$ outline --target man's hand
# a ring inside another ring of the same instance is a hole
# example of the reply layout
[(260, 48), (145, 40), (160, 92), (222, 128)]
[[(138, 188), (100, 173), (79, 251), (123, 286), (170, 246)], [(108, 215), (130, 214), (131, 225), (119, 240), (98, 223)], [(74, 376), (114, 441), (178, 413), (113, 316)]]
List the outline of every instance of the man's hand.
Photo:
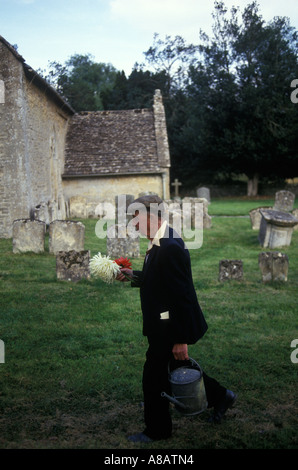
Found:
[[(117, 275), (116, 280), (123, 282), (127, 282), (130, 280), (126, 277), (128, 277), (132, 279), (133, 275), (133, 270), (131, 269), (126, 268), (122, 268), (120, 273)], [(123, 272), (124, 274), (122, 274)], [(125, 274), (125, 276), (123, 275)]]
[(189, 359), (188, 352), (188, 345), (186, 344), (175, 344), (173, 347), (172, 352), (176, 360), (187, 360)]

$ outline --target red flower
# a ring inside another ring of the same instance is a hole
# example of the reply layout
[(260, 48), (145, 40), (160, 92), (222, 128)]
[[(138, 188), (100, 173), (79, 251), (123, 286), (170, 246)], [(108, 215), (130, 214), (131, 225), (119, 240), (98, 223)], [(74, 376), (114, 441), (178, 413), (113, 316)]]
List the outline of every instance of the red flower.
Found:
[(120, 268), (126, 268), (131, 269), (132, 265), (129, 259), (127, 258), (121, 257), (115, 260), (114, 260), (116, 264), (120, 266)]

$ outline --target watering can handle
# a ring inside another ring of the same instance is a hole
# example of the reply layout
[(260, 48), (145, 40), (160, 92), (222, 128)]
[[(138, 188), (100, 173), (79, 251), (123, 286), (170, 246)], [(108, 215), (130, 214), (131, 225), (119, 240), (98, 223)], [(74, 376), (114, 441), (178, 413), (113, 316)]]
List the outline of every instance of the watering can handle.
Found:
[[(190, 358), (186, 361), (190, 361), (192, 366), (196, 366), (194, 367), (197, 368), (201, 373), (202, 375), (203, 371), (201, 367), (193, 358), (189, 357)], [(170, 376), (170, 362), (168, 365), (168, 372)]]

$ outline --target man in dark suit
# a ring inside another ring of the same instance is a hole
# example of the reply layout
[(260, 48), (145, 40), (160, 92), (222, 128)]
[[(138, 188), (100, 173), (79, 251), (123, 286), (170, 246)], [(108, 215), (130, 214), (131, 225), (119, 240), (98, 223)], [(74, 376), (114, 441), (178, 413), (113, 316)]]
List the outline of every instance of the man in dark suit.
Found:
[[(168, 365), (174, 359), (178, 361), (188, 360), (188, 345), (196, 343), (205, 333), (208, 327), (202, 311), (198, 302), (192, 278), (190, 256), (182, 239), (167, 223), (163, 218), (163, 211), (162, 200), (156, 196), (144, 196), (134, 201), (136, 229), (150, 240), (142, 271), (134, 271), (123, 268), (124, 273), (132, 278), (132, 286), (140, 288), (141, 305), (143, 316), (143, 333), (148, 339), (149, 347), (146, 354), (146, 360), (143, 372), (143, 382), (145, 430), (128, 438), (131, 442), (149, 442), (153, 440), (165, 439), (170, 437), (172, 433), (172, 425), (168, 400), (161, 396), (162, 391), (171, 394), (168, 376)], [(206, 395), (209, 407), (214, 407), (213, 422), (219, 422), (224, 413), (235, 401), (236, 395), (222, 386), (215, 380), (203, 373)], [(128, 279), (120, 273), (117, 280), (124, 281)]]

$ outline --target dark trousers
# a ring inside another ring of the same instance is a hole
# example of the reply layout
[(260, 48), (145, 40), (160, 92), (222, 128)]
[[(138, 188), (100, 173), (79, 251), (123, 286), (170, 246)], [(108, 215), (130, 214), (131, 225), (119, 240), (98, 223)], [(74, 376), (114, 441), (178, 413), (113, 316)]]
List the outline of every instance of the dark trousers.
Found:
[[(159, 332), (148, 337), (149, 345), (146, 355), (146, 360), (144, 365), (143, 376), (144, 412), (144, 418), (146, 427), (144, 432), (152, 439), (164, 439), (170, 437), (172, 432), (172, 422), (169, 407), (169, 402), (167, 398), (161, 397), (161, 393), (165, 392), (171, 396), (171, 390), (168, 378), (168, 369), (169, 363), (173, 362), (173, 357), (172, 352), (173, 344), (167, 339), (166, 328), (162, 328)], [(208, 408), (214, 407), (225, 395), (226, 389), (222, 386), (214, 379), (208, 376), (203, 372)]]

